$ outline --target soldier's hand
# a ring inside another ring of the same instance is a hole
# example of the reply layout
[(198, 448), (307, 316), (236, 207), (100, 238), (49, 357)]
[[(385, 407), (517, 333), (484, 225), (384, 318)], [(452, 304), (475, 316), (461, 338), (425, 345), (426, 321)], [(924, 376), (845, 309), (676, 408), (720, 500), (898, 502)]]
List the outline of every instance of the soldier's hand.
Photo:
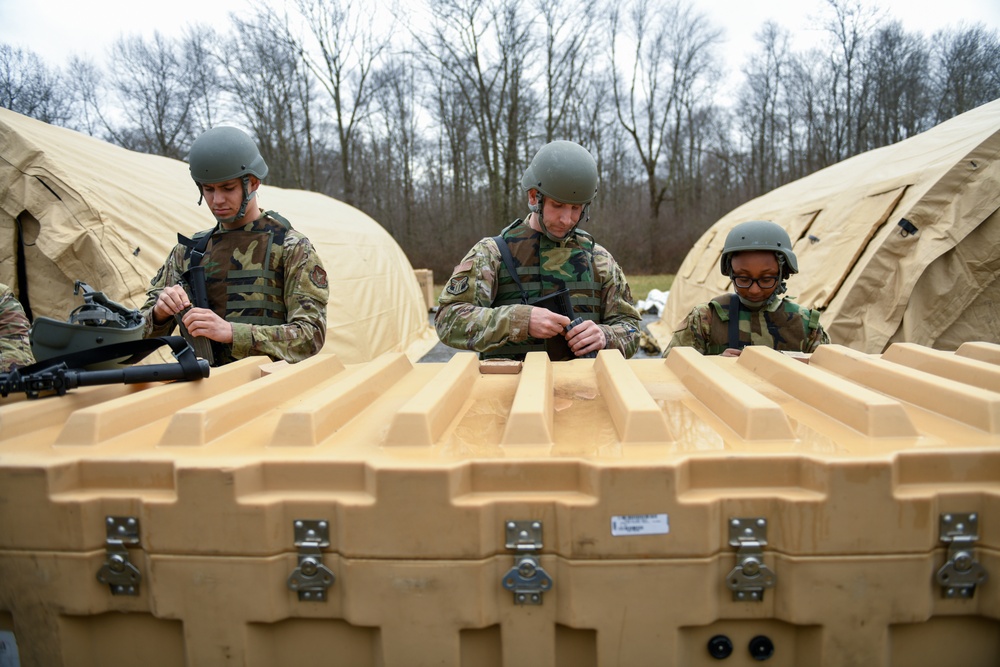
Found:
[(741, 350), (733, 348), (728, 348), (724, 350), (720, 356), (725, 357), (739, 357), (741, 353)]
[(158, 297), (152, 311), (155, 324), (162, 324), (176, 314), (191, 306), (190, 301), (186, 292), (180, 285), (173, 285), (164, 288)]
[(529, 336), (540, 339), (547, 339), (562, 334), (566, 326), (570, 323), (570, 319), (562, 315), (541, 307), (532, 307), (529, 322)]
[(576, 356), (581, 356), (585, 354), (606, 348), (607, 341), (604, 330), (593, 321), (589, 320), (585, 320), (578, 324), (565, 334), (566, 338), (571, 349)]
[(198, 308), (192, 308), (182, 316), (182, 322), (190, 334), (194, 336), (202, 336), (221, 343), (233, 343), (233, 333), (231, 323), (223, 319), (210, 309)]

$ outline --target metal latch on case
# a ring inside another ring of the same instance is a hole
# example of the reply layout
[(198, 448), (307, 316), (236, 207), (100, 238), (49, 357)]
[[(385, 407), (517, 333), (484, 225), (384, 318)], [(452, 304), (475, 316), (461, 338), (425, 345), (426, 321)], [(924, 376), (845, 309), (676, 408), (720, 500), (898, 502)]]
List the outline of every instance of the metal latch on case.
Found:
[(776, 583), (776, 574), (764, 564), (762, 547), (767, 544), (767, 519), (759, 518), (730, 518), (729, 523), (729, 545), (737, 548), (737, 566), (726, 576), (726, 584), (733, 592), (733, 600), (738, 601), (762, 601), (765, 589), (773, 587)]
[(973, 598), (976, 586), (987, 581), (989, 573), (974, 559), (973, 546), (978, 538), (978, 515), (974, 513), (942, 513), (939, 522), (941, 541), (948, 543), (948, 559), (936, 574), (936, 579), (942, 587), (942, 596), (946, 598)]
[(514, 565), (503, 577), (503, 587), (513, 593), (515, 603), (521, 605), (542, 605), (542, 594), (552, 588), (553, 582), (551, 578), (540, 565), (538, 552), (542, 550), (542, 525), (540, 521), (505, 521), (506, 539), (506, 548), (517, 552)]
[(111, 593), (117, 595), (138, 596), (141, 573), (130, 561), (127, 546), (139, 546), (139, 523), (136, 517), (123, 517), (107, 516), (105, 520), (106, 530), (106, 548), (107, 556), (104, 564), (99, 570), (96, 577), (99, 582), (108, 585)]
[(297, 592), (300, 601), (323, 601), (327, 600), (326, 591), (334, 582), (335, 576), (323, 563), (322, 549), (329, 546), (329, 523), (324, 520), (294, 520), (293, 525), (295, 545), (298, 549), (298, 565), (288, 577), (287, 585), (290, 590)]

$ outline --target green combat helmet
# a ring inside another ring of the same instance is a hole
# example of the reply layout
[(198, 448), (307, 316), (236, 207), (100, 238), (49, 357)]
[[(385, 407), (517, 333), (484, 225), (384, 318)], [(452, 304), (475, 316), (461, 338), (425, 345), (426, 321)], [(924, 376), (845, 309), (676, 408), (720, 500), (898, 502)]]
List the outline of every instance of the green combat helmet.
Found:
[(558, 140), (547, 144), (538, 151), (526, 169), (521, 180), (522, 189), (526, 192), (535, 188), (543, 195), (559, 202), (570, 204), (589, 204), (596, 195), (599, 178), (596, 162), (590, 152), (578, 144), (570, 141)]
[(720, 259), (720, 268), (723, 275), (731, 276), (731, 258), (734, 253), (745, 251), (773, 251), (778, 255), (783, 279), (797, 272), (797, 259), (792, 249), (792, 244), (788, 233), (779, 225), (770, 221), (747, 221), (734, 226), (727, 236)]
[(202, 184), (222, 183), (237, 178), (241, 179), (243, 187), (243, 202), (235, 218), (219, 221), (231, 222), (242, 218), (250, 201), (255, 194), (249, 191), (249, 176), (253, 175), (262, 181), (268, 173), (268, 167), (251, 137), (238, 128), (229, 126), (220, 126), (208, 130), (199, 136), (192, 145), (188, 157), (190, 172), (199, 189), (199, 205), (201, 204)]
[[(538, 204), (529, 206), (537, 215), (539, 224), (546, 237), (555, 242), (563, 240), (552, 235), (547, 228), (543, 215), (545, 198), (572, 205), (584, 205), (577, 224), (589, 220), (589, 207), (596, 194), (599, 178), (596, 162), (591, 154), (582, 146), (572, 141), (558, 140), (544, 145), (535, 155), (522, 176), (521, 185), (525, 193), (535, 188), (540, 194)], [(564, 238), (574, 231), (570, 230)]]
[[(36, 318), (29, 332), (29, 338), (34, 358), (39, 362), (55, 357), (71, 354), (98, 347), (135, 340), (142, 339), (144, 321), (140, 311), (130, 309), (106, 298), (102, 292), (96, 291), (84, 282), (76, 281), (73, 293), (79, 295), (82, 290), (85, 303), (73, 310), (67, 322), (45, 317)], [(88, 366), (92, 370), (120, 368), (118, 359)]]

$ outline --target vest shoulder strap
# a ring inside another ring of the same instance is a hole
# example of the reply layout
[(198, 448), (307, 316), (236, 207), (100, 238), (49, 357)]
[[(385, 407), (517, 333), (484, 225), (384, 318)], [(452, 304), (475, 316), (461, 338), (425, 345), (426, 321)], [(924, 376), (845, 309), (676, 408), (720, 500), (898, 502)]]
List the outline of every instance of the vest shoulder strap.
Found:
[(520, 291), (522, 304), (527, 304), (528, 300), (528, 296), (526, 291), (522, 285), (516, 270), (509, 246), (501, 234), (492, 238), (496, 243), (508, 272)]
[(283, 226), (287, 229), (292, 229), (291, 223), (285, 218), (276, 212), (274, 211), (265, 211), (264, 215), (274, 220)]

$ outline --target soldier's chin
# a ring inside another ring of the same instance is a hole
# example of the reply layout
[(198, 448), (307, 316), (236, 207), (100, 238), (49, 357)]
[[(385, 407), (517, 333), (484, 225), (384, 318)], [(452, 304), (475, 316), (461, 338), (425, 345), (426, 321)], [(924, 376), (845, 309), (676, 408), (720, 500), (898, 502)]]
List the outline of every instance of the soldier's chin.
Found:
[(230, 216), (222, 217), (215, 215), (217, 222), (224, 224), (234, 223), (237, 219), (235, 215)]

